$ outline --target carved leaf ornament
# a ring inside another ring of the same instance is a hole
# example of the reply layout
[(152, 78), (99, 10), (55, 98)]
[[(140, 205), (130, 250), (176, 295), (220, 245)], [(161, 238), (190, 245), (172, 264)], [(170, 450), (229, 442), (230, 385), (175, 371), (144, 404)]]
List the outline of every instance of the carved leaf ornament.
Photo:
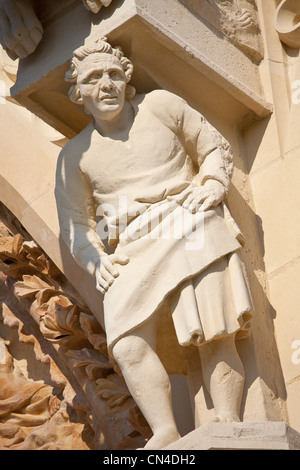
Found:
[(243, 51), (250, 58), (258, 62), (262, 60), (263, 56), (263, 48), (257, 14), (256, 0), (179, 0), (194, 13), (205, 21), (209, 23), (217, 29), (237, 47)]
[[(107, 406), (103, 419), (108, 419), (116, 429), (114, 447), (122, 449), (140, 447), (151, 434), (150, 428), (132, 398), (117, 366), (108, 357), (105, 333), (95, 318), (53, 263), (32, 240), (27, 240), (19, 233), (12, 236), (0, 231), (0, 273), (7, 283), (10, 278), (15, 297), (20, 300), (37, 324), (44, 338), (58, 348), (68, 367), (80, 382), (82, 376), (84, 389), (87, 381), (94, 385), (95, 395)], [(32, 448), (53, 448), (53, 444), (46, 443), (39, 445), (38, 443), (41, 438), (39, 430), (34, 430), (27, 436), (19, 426), (12, 428), (2, 425), (0, 419), (0, 437), (7, 434), (11, 428), (12, 438), (6, 440), (5, 448)], [(48, 403), (52, 404), (51, 387), (45, 389), (47, 407), (39, 419), (33, 420), (30, 406), (25, 409), (22, 424), (28, 413), (28, 420), (44, 426), (48, 419), (60, 420), (57, 405), (50, 413)], [(28, 341), (22, 331), (23, 325), (6, 306), (2, 313), (7, 325), (13, 327), (18, 325), (20, 341)], [(31, 344), (40, 351), (36, 338), (29, 334)], [(11, 404), (15, 402), (14, 394), (17, 392), (12, 388)], [(93, 413), (94, 399), (92, 399), (91, 410), (86, 413)], [(44, 362), (46, 358), (43, 354), (38, 353)], [(65, 417), (63, 426), (69, 426)], [(81, 371), (81, 375), (76, 375), (76, 371)], [(53, 364), (50, 357), (46, 360)]]

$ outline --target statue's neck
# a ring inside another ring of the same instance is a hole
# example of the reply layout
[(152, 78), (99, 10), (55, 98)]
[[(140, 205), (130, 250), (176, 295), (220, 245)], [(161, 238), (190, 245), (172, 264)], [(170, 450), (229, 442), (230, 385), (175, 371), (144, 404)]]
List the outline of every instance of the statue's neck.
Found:
[(102, 136), (107, 137), (118, 140), (122, 140), (128, 137), (128, 135), (133, 123), (135, 115), (134, 110), (130, 103), (126, 100), (123, 108), (121, 112), (115, 117), (109, 120), (99, 120), (95, 119), (95, 127)]

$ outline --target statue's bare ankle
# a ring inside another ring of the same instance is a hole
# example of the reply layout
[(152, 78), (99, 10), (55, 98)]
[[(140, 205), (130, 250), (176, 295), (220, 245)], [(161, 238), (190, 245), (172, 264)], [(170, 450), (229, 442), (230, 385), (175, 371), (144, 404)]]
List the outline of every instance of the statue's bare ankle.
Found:
[(146, 450), (158, 450), (163, 448), (179, 439), (181, 437), (176, 427), (172, 426), (165, 426), (158, 430), (157, 430), (147, 443), (144, 448)]

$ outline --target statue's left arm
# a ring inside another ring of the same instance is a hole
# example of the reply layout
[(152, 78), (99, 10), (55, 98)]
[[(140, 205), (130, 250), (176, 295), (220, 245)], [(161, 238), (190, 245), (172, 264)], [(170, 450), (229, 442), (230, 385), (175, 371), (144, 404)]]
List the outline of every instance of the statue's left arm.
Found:
[(179, 119), (180, 133), (188, 154), (190, 155), (198, 169), (198, 173), (195, 184), (188, 188), (177, 198), (177, 202), (188, 208), (191, 212), (204, 211), (216, 206), (225, 198), (229, 187), (233, 167), (231, 147), (225, 138), (210, 124), (206, 120), (201, 114), (182, 101), (182, 112)]

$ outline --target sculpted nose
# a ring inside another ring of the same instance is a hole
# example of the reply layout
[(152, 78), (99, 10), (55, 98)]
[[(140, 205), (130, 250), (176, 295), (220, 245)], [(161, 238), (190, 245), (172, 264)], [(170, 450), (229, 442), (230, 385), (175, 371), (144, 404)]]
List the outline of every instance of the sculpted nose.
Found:
[(106, 75), (103, 75), (100, 85), (100, 88), (103, 90), (111, 90), (113, 89), (113, 85), (112, 81), (109, 76), (110, 75), (104, 74)]

